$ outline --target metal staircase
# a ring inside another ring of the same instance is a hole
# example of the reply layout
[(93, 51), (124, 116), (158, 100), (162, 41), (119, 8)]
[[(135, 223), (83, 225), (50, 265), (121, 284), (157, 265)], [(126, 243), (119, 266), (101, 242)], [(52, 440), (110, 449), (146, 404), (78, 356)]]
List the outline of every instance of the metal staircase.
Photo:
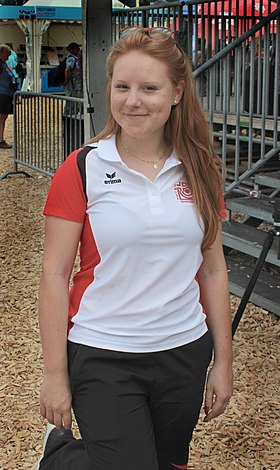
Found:
[[(278, 77), (280, 49), (280, 9), (279, 7), (237, 39), (220, 51), (194, 71), (198, 90), (210, 124), (213, 129), (214, 144), (224, 163), (227, 174), (225, 185), (225, 197), (229, 220), (223, 223), (223, 242), (229, 277), (231, 293), (242, 296), (254, 272), (255, 265), (261, 254), (269, 232), (272, 233), (273, 242), (267, 254), (250, 299), (255, 304), (280, 316), (280, 219), (275, 220), (275, 199), (280, 206), (280, 149), (279, 90)], [(261, 53), (256, 56), (256, 47)], [(273, 61), (270, 55), (273, 49)]]
[[(256, 261), (260, 256), (262, 249), (267, 237), (267, 233), (269, 229), (280, 231), (280, 225), (275, 227), (274, 208), (275, 198), (262, 195), (262, 188), (273, 188), (280, 191), (280, 171), (263, 174), (257, 174), (255, 177), (255, 182), (258, 188), (254, 190), (255, 197), (246, 196), (236, 198), (228, 199), (226, 204), (229, 212), (229, 220), (223, 223), (223, 242), (225, 249), (230, 285), (230, 291), (238, 296), (242, 296), (252, 274)], [(280, 316), (280, 236), (273, 236), (273, 243), (266, 257), (266, 261), (257, 281), (251, 297), (252, 302), (261, 307)], [(237, 222), (233, 216), (239, 214), (239, 219)], [(242, 214), (243, 219), (239, 220)]]

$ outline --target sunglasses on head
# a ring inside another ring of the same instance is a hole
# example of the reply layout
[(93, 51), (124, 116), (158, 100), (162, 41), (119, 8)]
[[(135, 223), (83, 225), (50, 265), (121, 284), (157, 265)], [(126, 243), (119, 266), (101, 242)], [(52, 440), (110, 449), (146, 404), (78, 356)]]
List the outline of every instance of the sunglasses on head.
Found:
[(124, 38), (124, 39), (135, 33), (135, 32), (142, 31), (146, 34), (152, 39), (158, 40), (162, 40), (169, 39), (172, 35), (173, 34), (171, 30), (167, 28), (163, 27), (145, 28), (140, 27), (136, 26), (131, 26), (133, 27), (128, 27), (124, 29), (120, 32), (120, 38)]

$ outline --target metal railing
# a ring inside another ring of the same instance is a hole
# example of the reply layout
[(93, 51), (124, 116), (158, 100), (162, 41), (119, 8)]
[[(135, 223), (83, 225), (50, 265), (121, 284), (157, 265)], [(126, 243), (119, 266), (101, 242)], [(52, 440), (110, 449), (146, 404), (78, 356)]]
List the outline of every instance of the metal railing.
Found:
[(174, 31), (174, 35), (186, 52), (192, 64), (199, 94), (213, 132), (216, 149), (223, 159), (227, 172), (225, 192), (227, 196), (234, 192), (244, 193), (243, 183), (249, 180), (259, 168), (279, 153), (280, 142), (279, 97), (280, 15), (280, 9), (276, 2), (259, 0), (257, 10), (254, 2), (243, 0), (230, 0), (226, 2), (202, 0), (182, 2), (119, 10), (114, 12), (113, 31), (113, 41), (117, 40), (120, 29), (127, 26), (138, 25), (143, 27), (166, 26)]
[(49, 94), (26, 92), (16, 92), (14, 100), (14, 168), (0, 177), (2, 179), (11, 174), (16, 173), (23, 173), (29, 176), (27, 172), (19, 169), (17, 165), (52, 176), (68, 155), (74, 150), (82, 146), (84, 139), (83, 99), (81, 99)]
[[(197, 87), (213, 133), (217, 150), (221, 155), (227, 170), (228, 178), (225, 190), (226, 197), (232, 192), (242, 192), (241, 184), (250, 177), (269, 160), (280, 153), (280, 96), (279, 79), (280, 57), (280, 7), (273, 12), (199, 68), (193, 72), (197, 82)], [(271, 33), (271, 24), (275, 30), (275, 37)]]
[(119, 31), (124, 27), (136, 25), (144, 27), (165, 26), (174, 31), (174, 37), (183, 47), (192, 63), (194, 70), (233, 41), (251, 28), (274, 10), (277, 6), (277, 2), (272, 0), (259, 0), (255, 3), (250, 0), (229, 0), (225, 1), (209, 0), (190, 0), (173, 2), (168, 4), (159, 2), (155, 5), (143, 6), (139, 8), (115, 9), (112, 14), (113, 18), (113, 43), (119, 36)]

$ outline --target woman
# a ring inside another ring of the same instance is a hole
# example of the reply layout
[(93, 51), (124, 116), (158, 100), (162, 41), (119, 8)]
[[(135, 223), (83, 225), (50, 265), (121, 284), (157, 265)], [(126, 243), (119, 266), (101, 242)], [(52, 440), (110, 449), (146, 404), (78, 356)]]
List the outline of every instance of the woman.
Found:
[[(46, 216), (46, 236), (40, 292), (40, 324), (45, 368), (41, 396), (41, 413), (48, 423), (40, 469), (148, 470), (187, 469), (188, 448), (201, 408), (206, 373), (214, 342), (214, 363), (208, 375), (205, 398), (205, 422), (224, 412), (232, 392), (232, 353), (227, 274), (222, 248), (220, 219), (224, 216), (220, 162), (213, 150), (209, 137), (209, 130), (196, 94), (190, 66), (184, 53), (166, 28), (142, 29), (137, 27), (124, 30), (119, 41), (113, 46), (108, 58), (108, 100), (110, 111), (106, 128), (86, 148), (70, 155), (54, 177), (44, 212)], [(69, 281), (79, 243), (81, 266), (69, 295)], [(74, 440), (71, 429), (71, 405), (83, 440)]]

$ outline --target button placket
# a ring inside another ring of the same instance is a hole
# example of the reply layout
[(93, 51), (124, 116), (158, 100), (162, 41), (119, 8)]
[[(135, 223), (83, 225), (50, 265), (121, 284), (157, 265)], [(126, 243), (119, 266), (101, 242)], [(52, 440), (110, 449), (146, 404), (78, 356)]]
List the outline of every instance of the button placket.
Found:
[(154, 182), (151, 182), (147, 183), (147, 191), (150, 207), (152, 213), (162, 214), (164, 211), (164, 207), (162, 201), (161, 194), (159, 189)]

